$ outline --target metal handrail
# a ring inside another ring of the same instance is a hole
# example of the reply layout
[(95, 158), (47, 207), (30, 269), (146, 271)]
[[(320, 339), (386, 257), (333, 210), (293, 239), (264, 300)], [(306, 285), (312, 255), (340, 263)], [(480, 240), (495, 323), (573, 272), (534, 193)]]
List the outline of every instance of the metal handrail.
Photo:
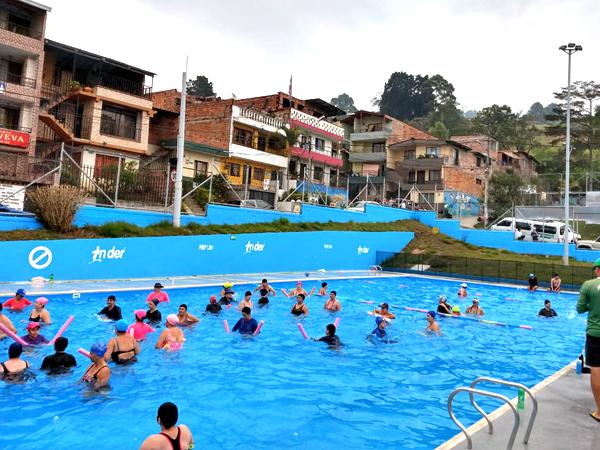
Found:
[[(507, 446), (507, 450), (511, 450), (513, 446), (520, 423), (519, 415), (515, 407), (507, 397), (500, 394), (495, 393), (472, 388), (470, 387), (459, 387), (450, 394), (447, 405), (449, 414), (452, 420), (466, 436), (468, 449), (472, 449), (472, 440), (466, 428), (455, 416), (452, 409), (452, 401), (457, 394), (461, 392), (468, 392), (470, 396), (474, 394), (485, 396), (501, 400), (505, 402), (512, 409), (515, 421), (514, 422), (511, 434)], [(492, 427), (488, 416), (484, 414), (484, 417), (490, 426), (490, 434), (494, 432)]]
[[(527, 429), (524, 436), (523, 443), (527, 444), (536, 418), (538, 409), (538, 402), (531, 390), (521, 383), (512, 382), (488, 377), (479, 377), (471, 383), (470, 387), (473, 388), (481, 382), (486, 382), (514, 387), (524, 390), (532, 400), (533, 406)], [(472, 405), (487, 419), (491, 435), (493, 432), (493, 426), (486, 414), (477, 404), (472, 394), (470, 394), (470, 398)]]

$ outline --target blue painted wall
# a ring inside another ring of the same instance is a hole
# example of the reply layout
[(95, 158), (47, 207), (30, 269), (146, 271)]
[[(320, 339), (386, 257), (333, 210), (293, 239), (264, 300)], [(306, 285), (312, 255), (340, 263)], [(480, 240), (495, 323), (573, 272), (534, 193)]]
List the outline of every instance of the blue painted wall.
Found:
[(131, 278), (204, 275), (209, 274), (263, 272), (367, 269), (375, 263), (377, 251), (397, 252), (404, 248), (414, 236), (412, 232), (324, 232), (278, 233), (265, 233), (230, 235), (186, 236), (138, 238), (0, 242), (0, 255), (10, 255), (10, 264), (0, 264), (0, 281), (26, 281), (37, 276), (48, 278), (52, 273), (55, 280), (69, 280)]

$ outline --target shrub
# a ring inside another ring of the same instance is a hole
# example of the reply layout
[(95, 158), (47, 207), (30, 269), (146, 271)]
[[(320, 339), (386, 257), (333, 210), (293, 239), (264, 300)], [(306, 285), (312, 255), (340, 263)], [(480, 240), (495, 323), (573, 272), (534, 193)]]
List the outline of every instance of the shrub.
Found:
[(73, 220), (81, 198), (81, 192), (78, 187), (70, 186), (61, 185), (57, 186), (48, 186), (40, 187), (29, 193), (29, 197), (33, 205), (35, 213), (46, 228), (61, 233), (65, 233), (73, 228)]

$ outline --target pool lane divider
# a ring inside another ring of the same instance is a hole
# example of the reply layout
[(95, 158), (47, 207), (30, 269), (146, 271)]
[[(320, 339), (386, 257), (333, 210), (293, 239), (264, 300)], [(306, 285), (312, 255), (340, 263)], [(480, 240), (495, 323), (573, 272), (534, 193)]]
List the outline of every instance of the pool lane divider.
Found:
[[(440, 313), (436, 313), (441, 316), (458, 319), (470, 320), (493, 325), (510, 327), (513, 328), (519, 328), (523, 329), (532, 330), (533, 328), (528, 325), (520, 325), (510, 324), (494, 321), (482, 319), (476, 317), (458, 316), (452, 314)], [(405, 310), (409, 311), (427, 313), (429, 310), (408, 307), (404, 307)]]
[(26, 342), (20, 337), (13, 332), (4, 325), (4, 324), (0, 323), (0, 330), (2, 330), (6, 335), (10, 337), (16, 342), (22, 345), (23, 346), (28, 346), (30, 345)]
[(72, 322), (74, 320), (74, 316), (72, 314), (66, 321), (56, 334), (52, 339), (47, 345), (53, 345), (56, 340), (63, 334)]

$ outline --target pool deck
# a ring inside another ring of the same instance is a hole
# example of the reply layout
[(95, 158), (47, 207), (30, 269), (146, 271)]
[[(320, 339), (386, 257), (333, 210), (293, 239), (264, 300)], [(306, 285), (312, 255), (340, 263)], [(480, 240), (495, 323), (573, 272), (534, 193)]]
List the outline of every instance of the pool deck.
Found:
[[(513, 449), (546, 450), (591, 449), (600, 449), (600, 423), (595, 422), (588, 414), (595, 409), (590, 386), (590, 374), (576, 375), (574, 362), (536, 386), (532, 390), (538, 401), (538, 414), (528, 444), (524, 445), (522, 441), (528, 423), (531, 410), (531, 403), (526, 395), (526, 409), (520, 412), (520, 425)], [(508, 406), (503, 406), (489, 415), (493, 419), (494, 435), (489, 435), (486, 422), (483, 418), (468, 429), (472, 437), (474, 450), (483, 449), (487, 450), (506, 449), (514, 419)], [(467, 449), (467, 440), (462, 432), (440, 446), (435, 450)], [(479, 388), (486, 390), (490, 386), (482, 384)], [(515, 397), (513, 404), (517, 405)]]

